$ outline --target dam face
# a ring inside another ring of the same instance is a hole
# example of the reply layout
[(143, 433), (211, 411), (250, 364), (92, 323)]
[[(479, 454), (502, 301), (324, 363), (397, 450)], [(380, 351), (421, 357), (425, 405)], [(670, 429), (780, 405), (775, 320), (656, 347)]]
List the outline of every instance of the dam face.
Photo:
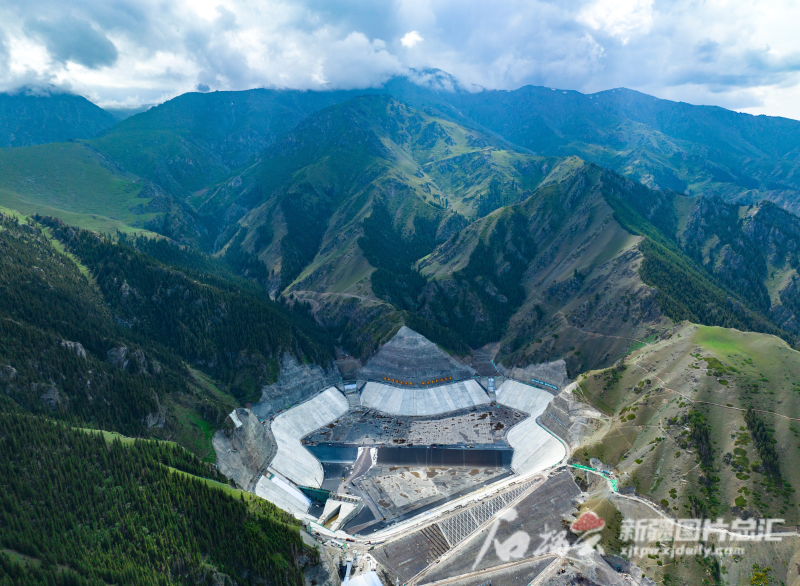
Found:
[[(558, 464), (566, 453), (563, 445), (536, 421), (554, 395), (536, 387), (507, 379), (493, 392), (479, 383), (470, 367), (457, 361), (418, 333), (404, 327), (358, 372), (357, 382), (326, 389), (310, 399), (276, 416), (269, 424), (278, 449), (258, 485), (264, 497), (280, 505), (288, 502), (283, 492), (302, 491), (306, 494), (328, 494), (345, 502), (350, 498), (360, 499), (364, 506), (353, 510), (341, 527), (351, 533), (367, 534), (399, 520), (406, 519), (507, 477), (532, 473)], [(292, 506), (320, 515), (325, 503), (316, 501)]]

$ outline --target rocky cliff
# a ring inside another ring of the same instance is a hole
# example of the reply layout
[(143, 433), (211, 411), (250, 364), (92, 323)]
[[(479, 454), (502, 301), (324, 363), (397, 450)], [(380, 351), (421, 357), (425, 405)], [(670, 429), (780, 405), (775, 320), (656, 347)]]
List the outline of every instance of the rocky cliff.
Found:
[(261, 424), (257, 416), (249, 409), (240, 408), (234, 410), (229, 416), (222, 430), (217, 431), (213, 439), (213, 444), (217, 457), (217, 464), (219, 471), (245, 490), (252, 491), (261, 471), (265, 470), (274, 455), (275, 443), (267, 427)]
[(596, 431), (601, 414), (578, 398), (573, 392), (578, 387), (578, 383), (574, 382), (562, 390), (548, 405), (541, 417), (540, 422), (543, 426), (563, 440), (573, 449), (584, 442), (586, 438)]
[(262, 399), (252, 407), (252, 412), (262, 418), (266, 418), (296, 403), (304, 400), (315, 393), (328, 387), (339, 381), (339, 376), (336, 368), (332, 365), (324, 369), (316, 364), (299, 364), (295, 358), (288, 353), (283, 356), (278, 380), (273, 384), (262, 387)]

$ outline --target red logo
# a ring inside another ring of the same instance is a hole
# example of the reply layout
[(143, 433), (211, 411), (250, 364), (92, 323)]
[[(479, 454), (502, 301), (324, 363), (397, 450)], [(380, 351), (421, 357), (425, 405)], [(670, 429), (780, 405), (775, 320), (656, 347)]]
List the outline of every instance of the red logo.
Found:
[(576, 521), (571, 524), (572, 531), (577, 532), (582, 532), (599, 529), (603, 527), (605, 523), (603, 519), (599, 517), (593, 512), (589, 511), (582, 514)]

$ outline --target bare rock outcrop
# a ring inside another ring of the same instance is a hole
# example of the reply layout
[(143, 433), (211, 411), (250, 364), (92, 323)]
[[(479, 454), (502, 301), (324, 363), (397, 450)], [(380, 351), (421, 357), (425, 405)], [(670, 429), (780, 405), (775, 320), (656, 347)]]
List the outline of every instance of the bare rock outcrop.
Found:
[(153, 391), (153, 395), (156, 405), (156, 411), (147, 414), (143, 422), (148, 428), (163, 428), (166, 423), (166, 409), (161, 404), (157, 394)]
[(568, 444), (573, 450), (595, 431), (602, 414), (584, 402), (573, 392), (578, 386), (578, 382), (573, 382), (562, 390), (549, 404), (540, 418), (541, 424)]
[(252, 412), (262, 418), (266, 418), (291, 405), (304, 400), (339, 381), (339, 375), (337, 369), (332, 365), (326, 370), (317, 365), (299, 364), (291, 354), (287, 353), (283, 357), (278, 379), (274, 384), (262, 386), (262, 396), (260, 401), (252, 406)]
[(154, 359), (149, 360), (146, 354), (140, 349), (131, 350), (125, 346), (120, 346), (107, 351), (107, 359), (109, 363), (125, 370), (130, 370), (139, 374), (150, 374), (156, 376), (162, 373), (162, 369), (160, 363)]
[(311, 565), (303, 560), (298, 560), (304, 567), (304, 582), (305, 586), (341, 586), (341, 581), (338, 571), (338, 560), (327, 547), (321, 547), (319, 543), (309, 534), (305, 531), (301, 530), (301, 536), (308, 547), (317, 547), (320, 554), (319, 562), (315, 565)]
[(5, 383), (10, 382), (16, 379), (17, 375), (17, 370), (9, 364), (4, 366), (0, 367), (0, 383)]
[(68, 407), (69, 401), (68, 397), (61, 394), (55, 384), (51, 382), (47, 383), (31, 383), (31, 389), (32, 391), (39, 394), (39, 399), (50, 409), (54, 411), (60, 408), (64, 408)]
[(59, 340), (58, 343), (61, 347), (65, 348), (70, 351), (77, 355), (78, 357), (86, 359), (86, 353), (84, 348), (81, 343), (71, 341), (63, 340)]
[(261, 424), (258, 417), (249, 409), (241, 408), (234, 410), (229, 416), (223, 428), (216, 432), (212, 442), (217, 456), (217, 464), (219, 471), (245, 490), (252, 491), (260, 473), (265, 470), (274, 455), (275, 443), (266, 426)]

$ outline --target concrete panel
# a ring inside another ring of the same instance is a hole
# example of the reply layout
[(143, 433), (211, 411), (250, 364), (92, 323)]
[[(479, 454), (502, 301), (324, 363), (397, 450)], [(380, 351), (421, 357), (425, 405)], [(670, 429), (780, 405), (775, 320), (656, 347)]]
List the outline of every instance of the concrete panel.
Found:
[(498, 403), (529, 413), (534, 419), (543, 413), (549, 403), (554, 397), (552, 394), (529, 385), (523, 384), (513, 380), (505, 380), (501, 386), (497, 389), (497, 399)]
[(336, 531), (340, 529), (360, 512), (363, 507), (363, 502), (359, 502), (355, 504), (351, 503), (342, 503), (338, 513), (338, 516), (335, 521), (331, 524), (330, 529)]
[(277, 443), (277, 453), (269, 467), (299, 486), (320, 487), (324, 478), (322, 465), (300, 442), (301, 438), (341, 417), (349, 410), (348, 400), (336, 388), (332, 387), (315, 397), (277, 416), (271, 424), (271, 429)]
[(511, 465), (512, 470), (519, 474), (531, 473), (543, 470), (556, 465), (565, 457), (566, 451), (562, 443), (556, 439), (536, 422), (533, 418), (529, 418), (511, 429), (507, 437), (509, 443), (514, 450), (514, 454)]
[(511, 380), (506, 380), (497, 391), (497, 403), (531, 414), (529, 418), (514, 426), (507, 435), (507, 442), (515, 450), (511, 466), (516, 473), (521, 474), (543, 470), (559, 463), (566, 454), (566, 447), (535, 421), (542, 414), (554, 396), (543, 390)]
[(345, 582), (350, 586), (383, 586), (383, 585), (378, 575), (373, 569), (363, 574), (353, 577)]
[[(448, 445), (459, 444), (504, 444), (507, 431), (525, 417), (520, 411), (501, 405), (494, 405), (490, 403), (428, 417), (412, 417), (384, 414), (380, 417), (365, 417), (363, 411), (351, 411), (335, 422), (333, 427), (325, 426), (305, 438), (312, 444), (336, 443), (369, 446), (384, 444), (397, 445), (411, 444), (418, 445), (435, 443)], [(319, 460), (325, 461), (314, 448), (308, 447)]]
[(280, 485), (272, 481), (265, 476), (262, 476), (257, 483), (254, 491), (256, 495), (269, 501), (284, 510), (297, 515), (306, 514), (310, 507), (305, 503), (297, 499), (295, 495), (287, 491)]
[(390, 414), (408, 416), (429, 416), (489, 403), (490, 399), (479, 385), (473, 379), (435, 387), (397, 387), (375, 382), (369, 382), (364, 386), (361, 399), (363, 406)]
[(276, 475), (272, 475), (270, 480), (295, 498), (299, 502), (303, 503), (304, 506), (309, 507), (311, 506), (312, 502), (305, 494), (293, 485)]
[(243, 425), (235, 409), (229, 414), (229, 416), (237, 429), (241, 427)]

